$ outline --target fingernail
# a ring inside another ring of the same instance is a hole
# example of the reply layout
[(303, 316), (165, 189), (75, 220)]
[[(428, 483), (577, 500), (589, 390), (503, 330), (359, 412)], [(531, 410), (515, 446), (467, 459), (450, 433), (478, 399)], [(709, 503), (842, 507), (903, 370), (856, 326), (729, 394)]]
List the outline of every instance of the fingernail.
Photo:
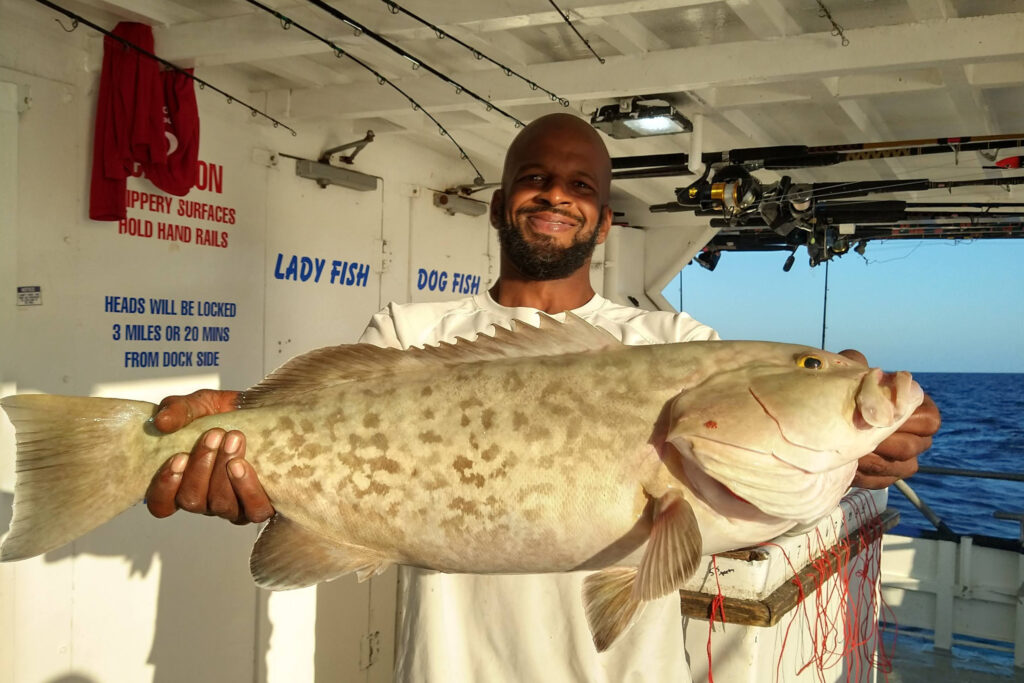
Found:
[(224, 435), (222, 431), (217, 430), (213, 430), (208, 432), (204, 439), (204, 443), (210, 450), (216, 450), (221, 444)]
[(224, 452), (230, 455), (238, 451), (241, 443), (241, 435), (235, 432), (233, 432), (228, 434), (224, 444)]
[(240, 479), (244, 477), (246, 472), (246, 469), (243, 463), (237, 460), (232, 460), (227, 466), (230, 475), (235, 479)]
[(173, 457), (170, 463), (170, 469), (175, 474), (181, 474), (186, 467), (188, 459), (188, 455), (184, 453), (180, 453)]

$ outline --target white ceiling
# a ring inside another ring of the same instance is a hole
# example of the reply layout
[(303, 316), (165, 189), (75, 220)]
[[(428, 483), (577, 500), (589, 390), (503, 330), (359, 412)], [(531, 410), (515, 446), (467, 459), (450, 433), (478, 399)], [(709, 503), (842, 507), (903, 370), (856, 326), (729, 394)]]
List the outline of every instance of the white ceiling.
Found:
[[(570, 111), (589, 116), (597, 107), (630, 95), (661, 96), (689, 115), (703, 115), (703, 151), (782, 144), (814, 145), (1024, 132), (1024, 2), (1017, 0), (823, 0), (834, 21), (843, 27), (846, 46), (814, 0), (555, 0), (606, 63), (600, 64), (547, 0), (401, 0), (399, 4), (570, 102)], [(63, 5), (105, 26), (122, 19), (154, 24), (158, 55), (179, 65), (205, 67), (211, 82), (222, 67), (244, 73), (255, 102), (266, 102), (269, 112), (296, 127), (311, 121), (349, 120), (354, 130), (409, 136), (436, 146), (443, 140), (428, 118), (350, 59), (337, 59), (329, 47), (242, 0), (67, 0)], [(391, 78), (438, 119), (492, 181), (506, 145), (517, 130), (511, 121), (399, 56), (306, 2), (268, 1), (276, 10), (323, 36)], [(393, 14), (383, 0), (352, 0), (330, 4), (522, 121), (563, 108), (543, 94), (403, 14)], [(976, 152), (964, 154), (861, 162), (791, 174), (802, 181), (924, 177), (946, 179), (981, 176), (983, 160)], [(616, 196), (630, 195), (646, 204), (673, 201), (672, 189), (691, 180), (680, 178), (616, 181)], [(688, 151), (691, 136), (608, 142), (613, 156)], [(1003, 188), (984, 188), (971, 195), (1013, 200)], [(467, 164), (462, 182), (470, 182), (475, 174)]]

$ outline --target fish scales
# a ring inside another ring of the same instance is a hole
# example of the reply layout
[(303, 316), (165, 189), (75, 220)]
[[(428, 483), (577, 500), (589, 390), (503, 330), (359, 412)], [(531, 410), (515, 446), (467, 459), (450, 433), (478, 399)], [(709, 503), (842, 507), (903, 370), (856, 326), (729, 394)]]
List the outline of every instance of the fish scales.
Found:
[[(450, 571), (523, 572), (566, 570), (580, 565), (632, 528), (646, 501), (635, 473), (657, 467), (657, 456), (648, 443), (653, 426), (652, 417), (680, 388), (661, 367), (653, 347), (637, 347), (610, 354), (515, 360), (464, 366), (445, 372), (381, 378), (323, 390), (294, 403), (252, 410), (247, 419), (228, 422), (248, 435), (249, 456), (278, 512), (324, 535), (395, 554), (400, 562)], [(197, 422), (196, 434), (212, 424), (224, 425), (226, 416), (212, 416)], [(274, 430), (249, 427), (270, 421)]]
[(14, 515), (0, 551), (0, 560), (15, 560), (49, 551), (93, 529), (138, 501), (158, 467), (212, 427), (241, 430), (247, 436), (247, 452), (277, 513), (261, 533), (250, 560), (254, 580), (272, 589), (301, 587), (354, 572), (361, 581), (395, 563), (471, 573), (550, 572), (596, 568), (584, 581), (583, 598), (597, 649), (604, 650), (627, 628), (644, 602), (670, 593), (695, 571), (701, 555), (758, 543), (831, 511), (848, 487), (859, 458), (900, 427), (924, 397), (908, 373), (885, 373), (846, 358), (807, 347), (763, 342), (699, 342), (629, 347), (572, 315), (563, 324), (543, 319), (540, 327), (496, 328), (493, 337), (404, 351), (359, 345), (325, 348), (294, 358), (241, 396), (240, 410), (202, 418), (172, 435), (157, 434), (149, 421), (154, 404), (116, 399), (23, 395), (0, 399), (16, 428), (18, 440)]

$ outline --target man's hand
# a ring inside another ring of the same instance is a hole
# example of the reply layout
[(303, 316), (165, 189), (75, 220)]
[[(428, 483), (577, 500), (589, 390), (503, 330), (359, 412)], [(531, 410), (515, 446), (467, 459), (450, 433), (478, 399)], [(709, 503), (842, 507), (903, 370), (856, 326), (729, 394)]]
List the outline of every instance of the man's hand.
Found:
[[(916, 473), (918, 468), (918, 456), (931, 447), (932, 437), (938, 430), (941, 424), (941, 417), (935, 402), (926, 394), (922, 403), (900, 428), (877, 446), (874, 452), (864, 456), (859, 460), (857, 472), (852, 483), (853, 486), (870, 489), (881, 489)], [(845, 350), (840, 354), (866, 363), (865, 356), (854, 350)]]
[[(242, 432), (211, 429), (200, 437), (190, 454), (179, 453), (171, 457), (154, 476), (146, 495), (147, 506), (154, 517), (166, 517), (181, 509), (196, 513), (219, 516), (238, 524), (264, 521), (274, 515), (274, 510), (253, 469), (245, 459), (245, 440)], [(167, 397), (162, 401), (154, 418), (154, 424), (158, 430), (166, 433), (178, 430), (199, 417), (233, 411), (239, 392), (231, 391), (201, 390), (189, 395)]]

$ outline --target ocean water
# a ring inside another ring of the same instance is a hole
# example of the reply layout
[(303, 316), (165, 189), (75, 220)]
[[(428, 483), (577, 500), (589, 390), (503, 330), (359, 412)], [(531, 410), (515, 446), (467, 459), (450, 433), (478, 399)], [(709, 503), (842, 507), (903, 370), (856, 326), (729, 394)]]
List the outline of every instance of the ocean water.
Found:
[[(970, 373), (914, 373), (915, 378), (934, 400), (942, 413), (943, 423), (933, 442), (933, 447), (919, 459), (921, 465), (1024, 474), (1024, 374)], [(924, 502), (957, 533), (986, 535), (1015, 539), (1021, 534), (1017, 521), (999, 520), (992, 516), (996, 510), (1024, 513), (1024, 482), (1016, 482), (919, 473), (906, 481)], [(901, 520), (894, 532), (917, 536), (917, 531), (935, 528), (894, 486), (890, 490), (889, 505), (900, 510)]]

